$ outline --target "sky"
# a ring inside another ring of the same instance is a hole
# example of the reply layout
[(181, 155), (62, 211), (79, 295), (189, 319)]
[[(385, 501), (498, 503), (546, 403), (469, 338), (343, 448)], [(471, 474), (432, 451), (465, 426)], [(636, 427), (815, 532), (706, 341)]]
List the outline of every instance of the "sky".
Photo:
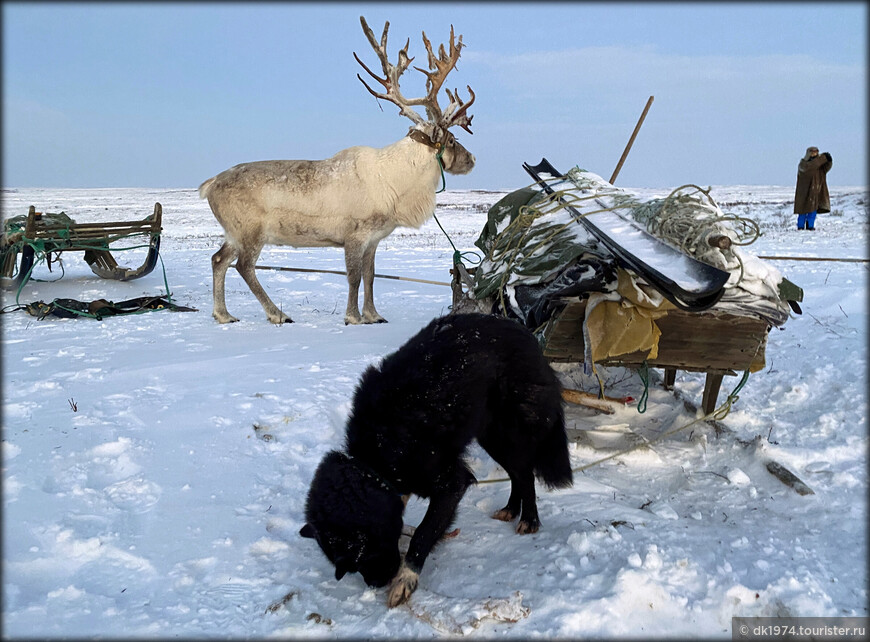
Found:
[[(655, 100), (615, 183), (624, 187), (664, 187), (684, 185), (789, 185), (795, 182), (797, 163), (811, 144), (834, 157), (828, 183), (833, 186), (866, 186), (867, 12), (866, 3), (571, 3), (476, 2), (294, 3), (2, 3), (2, 183), (4, 187), (144, 187), (191, 188), (237, 163), (271, 159), (322, 159), (353, 145), (387, 146), (404, 136), (410, 123), (393, 104), (373, 98), (359, 82), (353, 52), (375, 70), (378, 62), (359, 25), (362, 14), (379, 37), (385, 20), (390, 20), (388, 49), (392, 62), (408, 37), (415, 65), (426, 66), (421, 30), (436, 44), (448, 41), (451, 23), (466, 46), (446, 84), (467, 98), (466, 85), (474, 90), (472, 135), (458, 129), (457, 137), (478, 159), (469, 176), (447, 176), (447, 189), (515, 189), (531, 183), (521, 164), (547, 158), (563, 172), (575, 165), (610, 178), (650, 95)], [(410, 68), (401, 78), (404, 96), (424, 95), (424, 75)]]

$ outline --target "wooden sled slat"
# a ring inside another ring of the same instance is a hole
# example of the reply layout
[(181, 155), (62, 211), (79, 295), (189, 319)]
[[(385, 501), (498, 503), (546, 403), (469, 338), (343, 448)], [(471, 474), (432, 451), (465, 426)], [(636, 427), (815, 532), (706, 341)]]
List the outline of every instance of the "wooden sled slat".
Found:
[[(665, 370), (664, 386), (673, 386), (676, 370), (706, 373), (702, 405), (705, 414), (715, 410), (723, 375), (734, 376), (739, 372), (764, 366), (768, 332), (771, 326), (765, 321), (757, 318), (710, 311), (698, 312), (672, 310), (655, 321), (661, 332), (656, 359), (647, 359), (647, 352), (641, 351), (612, 356), (596, 362), (603, 366), (620, 366), (638, 370), (644, 363), (651, 368), (661, 368)], [(562, 311), (550, 319), (543, 332), (543, 353), (549, 360), (560, 362), (585, 362), (585, 349), (583, 331), (586, 304), (584, 300), (568, 303)]]

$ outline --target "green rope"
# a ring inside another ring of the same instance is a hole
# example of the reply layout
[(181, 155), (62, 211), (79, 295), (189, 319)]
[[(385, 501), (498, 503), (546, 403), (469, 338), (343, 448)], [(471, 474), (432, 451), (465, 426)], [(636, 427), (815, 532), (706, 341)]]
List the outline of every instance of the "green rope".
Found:
[(453, 264), (456, 265), (462, 262), (463, 257), (475, 264), (480, 263), (481, 259), (480, 255), (476, 252), (462, 252), (457, 249), (450, 236), (437, 218), (437, 215), (433, 214), (434, 219), (445, 236), (453, 249)]
[(741, 380), (728, 396), (725, 402), (720, 407), (710, 414), (715, 419), (720, 421), (728, 415), (733, 405), (739, 398), (738, 393), (744, 386), (748, 380), (750, 373), (749, 369), (743, 372)]
[(172, 303), (172, 297), (169, 286), (164, 263), (162, 257), (163, 256), (158, 252), (158, 259), (160, 260), (162, 271), (167, 302)]
[[(143, 231), (136, 231), (125, 234), (108, 235), (105, 240), (95, 239), (91, 242), (80, 242), (74, 243), (70, 240), (73, 221), (62, 212), (58, 214), (46, 213), (45, 217), (50, 218), (65, 226), (53, 231), (59, 239), (29, 239), (23, 233), (27, 216), (15, 217), (6, 221), (4, 227), (6, 239), (20, 232), (20, 238), (4, 247), (0, 253), (0, 262), (5, 263), (7, 256), (19, 254), (27, 245), (34, 250), (34, 260), (16, 291), (15, 304), (20, 307), (20, 296), (25, 286), (32, 278), (32, 273), (37, 266), (46, 261), (52, 252), (62, 253), (74, 246), (77, 251), (124, 251), (151, 247), (151, 243), (112, 248), (110, 244), (119, 240), (134, 236), (148, 235), (152, 241), (156, 233)], [(56, 298), (51, 304), (76, 315), (99, 319), (99, 316), (60, 305)], [(167, 302), (172, 303), (172, 297), (162, 256), (158, 254), (161, 265)], [(65, 272), (62, 261), (60, 261), (62, 272), (61, 279)], [(151, 309), (146, 309), (136, 313), (151, 311)]]
[(644, 385), (644, 389), (638, 402), (637, 411), (641, 414), (646, 413), (649, 393), (649, 367), (647, 362), (645, 359), (637, 373)]
[[(457, 265), (462, 263), (463, 258), (471, 262), (476, 265), (480, 263), (482, 258), (478, 253), (473, 251), (467, 252), (462, 252), (457, 249), (450, 236), (440, 222), (433, 212), (433, 217), (439, 227), (444, 234), (453, 249), (453, 265)], [(441, 172), (442, 188), (436, 192), (436, 194), (444, 192), (446, 188), (446, 183), (442, 158), (444, 147), (442, 146), (436, 155), (436, 159), (438, 163)]]
[[(680, 426), (673, 428), (662, 433), (650, 440), (644, 440), (644, 442), (616, 452), (587, 464), (582, 465), (572, 469), (572, 473), (581, 472), (615, 458), (643, 448), (649, 448), (654, 444), (701, 422), (713, 419), (721, 421), (728, 415), (733, 405), (739, 398), (737, 394), (747, 382), (750, 372), (746, 370), (737, 386), (728, 396), (725, 402), (715, 410)], [(481, 480), (476, 484), (498, 483), (512, 481), (508, 478), (497, 478), (499, 479)]]
[[(57, 298), (49, 304), (48, 308), (50, 310), (52, 306), (66, 311), (77, 316), (101, 320), (101, 316), (87, 312), (82, 310), (78, 310), (61, 305)], [(41, 321), (48, 314), (48, 310), (40, 319)]]
[(442, 188), (436, 192), (436, 194), (444, 192), (446, 189), (446, 181), (444, 172), (444, 168), (442, 158), (444, 150), (444, 146), (442, 145), (436, 155), (436, 159), (440, 168), (442, 184)]
[[(34, 258), (33, 263), (21, 281), (16, 293), (16, 304), (19, 304), (20, 295), (26, 285), (31, 279), (32, 273), (36, 267), (46, 261), (51, 252), (62, 252), (69, 248), (57, 247), (55, 242), (42, 239), (31, 239), (23, 238), (4, 249), (4, 253), (14, 250), (18, 254), (26, 245), (34, 249)], [(150, 244), (135, 245), (127, 247), (116, 248), (110, 248), (109, 242), (96, 242), (92, 244), (76, 243), (77, 251), (83, 250), (106, 251), (122, 251), (146, 248), (150, 248)], [(113, 240), (144, 233), (136, 232), (131, 234), (119, 236)], [(162, 262), (162, 258), (158, 252), (158, 257)], [(165, 267), (164, 269), (164, 281), (165, 279)], [(42, 280), (32, 279), (38, 281)]]

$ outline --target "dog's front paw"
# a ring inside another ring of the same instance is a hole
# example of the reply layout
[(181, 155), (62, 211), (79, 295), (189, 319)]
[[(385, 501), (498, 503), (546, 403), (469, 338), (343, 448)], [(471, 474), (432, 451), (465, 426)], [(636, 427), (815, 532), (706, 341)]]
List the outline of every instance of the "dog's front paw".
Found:
[(397, 574), (390, 583), (388, 598), (388, 607), (393, 608), (406, 602), (418, 586), (418, 574), (403, 565)]

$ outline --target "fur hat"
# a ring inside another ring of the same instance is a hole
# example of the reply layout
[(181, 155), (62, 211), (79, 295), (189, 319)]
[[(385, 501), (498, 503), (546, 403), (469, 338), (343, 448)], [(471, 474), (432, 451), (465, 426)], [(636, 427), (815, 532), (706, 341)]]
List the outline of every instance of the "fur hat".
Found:
[(802, 160), (807, 161), (811, 159), (811, 153), (814, 152), (818, 153), (819, 149), (815, 146), (811, 146), (807, 148), (805, 155)]

